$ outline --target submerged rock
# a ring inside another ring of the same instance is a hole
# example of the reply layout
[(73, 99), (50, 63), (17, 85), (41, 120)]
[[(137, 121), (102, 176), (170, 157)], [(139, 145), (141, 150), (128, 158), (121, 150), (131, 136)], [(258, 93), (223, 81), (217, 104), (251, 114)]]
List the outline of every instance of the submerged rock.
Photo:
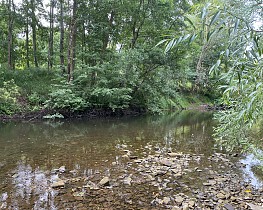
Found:
[(123, 182), (125, 183), (123, 184), (131, 185), (132, 178), (131, 180), (131, 174), (130, 176), (126, 177)]
[(175, 202), (179, 204), (181, 204), (184, 200), (184, 198), (180, 196), (176, 196), (175, 198)]
[(208, 182), (204, 182), (203, 185), (206, 186), (212, 186), (216, 184), (217, 182), (214, 180), (209, 180)]
[(248, 207), (249, 205), (251, 209), (254, 210), (263, 210), (263, 205), (261, 206), (250, 203), (247, 203)]
[[(206, 158), (204, 155), (159, 152), (161, 153), (155, 154), (153, 150), (151, 155), (139, 156), (132, 156), (133, 151), (128, 150), (124, 147), (121, 147), (121, 152), (125, 152), (124, 158), (116, 159), (116, 162), (112, 162), (110, 172), (110, 176), (101, 177), (101, 173), (92, 173), (82, 177), (75, 177), (76, 173), (71, 173), (70, 171), (58, 170), (65, 181), (57, 179), (52, 185), (61, 194), (61, 198), (67, 205), (63, 206), (60, 203), (60, 209), (72, 209), (78, 205), (81, 209), (175, 209), (185, 210), (194, 209), (223, 209), (227, 210), (242, 209), (252, 209), (256, 210), (263, 209), (260, 205), (263, 201), (263, 192), (244, 182), (241, 176), (233, 172), (236, 168), (229, 169), (230, 165), (225, 155), (218, 153)], [(207, 166), (203, 167), (204, 160), (209, 162)], [(64, 194), (68, 194), (68, 198), (62, 197)], [(54, 175), (58, 176), (58, 172)]]
[(65, 186), (65, 182), (63, 180), (59, 180), (55, 182), (51, 185), (52, 188), (56, 188), (63, 187)]
[(232, 205), (227, 203), (227, 204), (224, 205), (224, 208), (228, 210), (235, 210), (235, 209)]
[(176, 153), (170, 152), (172, 153), (168, 153), (167, 152), (168, 156), (173, 157), (182, 157), (184, 155), (181, 153)]
[(61, 166), (58, 170), (60, 173), (64, 173), (66, 171), (66, 167), (65, 166)]
[(171, 160), (164, 158), (165, 159), (161, 159), (160, 162), (162, 165), (170, 167), (171, 165), (172, 167), (173, 162)]
[(220, 199), (225, 199), (226, 198), (225, 194), (224, 194), (220, 192), (221, 193), (219, 193), (215, 196)]
[(164, 197), (163, 199), (163, 203), (166, 205), (170, 203), (171, 199), (168, 197)]
[(94, 183), (90, 181), (88, 181), (88, 183), (84, 186), (83, 187), (85, 188), (89, 188), (93, 190), (96, 190), (100, 188)]
[(106, 176), (106, 177), (103, 178), (99, 183), (99, 185), (104, 186), (109, 186), (110, 182), (110, 178)]

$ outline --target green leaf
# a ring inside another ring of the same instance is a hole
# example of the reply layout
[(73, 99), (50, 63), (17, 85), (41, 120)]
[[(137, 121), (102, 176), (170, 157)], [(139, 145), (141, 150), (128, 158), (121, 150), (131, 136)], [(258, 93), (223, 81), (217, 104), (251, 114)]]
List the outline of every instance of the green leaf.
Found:
[(258, 57), (254, 50), (252, 49), (250, 52), (254, 57), (257, 61), (258, 59)]
[(216, 13), (215, 13), (210, 22), (209, 26), (213, 25), (217, 20), (219, 17), (221, 12), (219, 11)]
[(188, 17), (184, 17), (186, 21), (187, 21), (191, 24), (189, 25), (192, 25), (194, 29), (196, 29), (195, 25), (193, 23)]
[(182, 40), (183, 41), (184, 41), (190, 37), (192, 35), (188, 34), (184, 36)]
[(253, 103), (256, 97), (255, 95), (251, 100), (249, 104), (247, 105), (247, 109), (250, 110)]
[(208, 12), (207, 10), (210, 5), (211, 4), (208, 4), (204, 7), (203, 8), (201, 16), (201, 18), (203, 21), (206, 16), (207, 16)]
[(196, 34), (193, 34), (189, 40), (189, 44), (193, 42), (197, 36)]
[(215, 30), (211, 32), (209, 31), (207, 35), (207, 41), (209, 41), (212, 36), (216, 33), (216, 30)]
[(170, 40), (166, 46), (164, 53), (165, 52), (166, 53), (171, 50), (174, 45), (174, 44), (176, 41), (177, 40), (173, 39), (171, 40)]
[(262, 49), (258, 48), (258, 53), (261, 58), (263, 51), (263, 47)]
[(170, 39), (165, 39), (163, 40), (162, 40), (155, 45), (155, 47), (156, 47), (168, 41)]
[(209, 72), (209, 74), (210, 74), (220, 66), (221, 62), (220, 58), (219, 60), (217, 60), (216, 64), (212, 66)]
[(235, 23), (234, 29), (234, 33), (236, 33), (239, 25), (240, 21), (238, 18)]
[(262, 82), (260, 82), (256, 85), (256, 89), (258, 89), (262, 84)]
[(256, 94), (257, 92), (258, 91), (253, 91), (249, 96), (249, 98)]
[(230, 53), (229, 49), (226, 49), (225, 54), (227, 59), (229, 56), (229, 51)]
[(245, 109), (241, 111), (238, 117), (238, 121), (239, 119), (240, 121), (241, 117), (242, 119), (246, 111), (246, 109)]
[(178, 41), (177, 39), (177, 44), (181, 43), (182, 40), (183, 42), (183, 37), (181, 37), (183, 36), (179, 37)]

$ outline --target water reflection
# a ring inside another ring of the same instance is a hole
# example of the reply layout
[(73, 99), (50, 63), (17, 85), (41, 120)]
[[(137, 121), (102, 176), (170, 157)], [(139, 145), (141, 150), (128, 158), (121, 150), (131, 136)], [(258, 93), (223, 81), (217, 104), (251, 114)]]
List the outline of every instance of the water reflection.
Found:
[[(261, 179), (257, 176), (255, 174), (253, 168), (256, 166), (262, 166), (262, 161), (258, 160), (253, 154), (247, 154), (240, 162), (246, 165), (242, 168), (244, 176), (244, 178), (246, 181), (250, 181), (253, 186), (259, 187), (263, 186), (263, 177), (261, 174)], [(261, 154), (262, 156), (262, 153)]]
[(212, 122), (210, 113), (197, 113), (184, 112), (164, 117), (142, 117), (123, 119), (91, 120), (79, 120), (65, 121), (57, 126), (57, 127), (45, 122), (31, 123), (23, 123), (13, 122), (0, 124), (0, 162), (7, 161), (7, 165), (15, 166), (16, 162), (23, 156), (27, 158), (28, 163), (49, 169), (53, 167), (57, 167), (67, 164), (71, 166), (78, 164), (82, 167), (88, 161), (92, 166), (96, 165), (95, 162), (101, 162), (101, 160), (106, 160), (111, 156), (115, 157), (115, 148), (116, 142), (124, 142), (139, 147), (149, 142), (158, 143), (166, 147), (173, 147), (173, 149), (201, 152), (211, 152), (207, 147), (208, 142), (212, 147), (211, 134), (212, 130), (211, 125)]
[(54, 202), (55, 192), (50, 186), (49, 181), (50, 183), (51, 178), (46, 176), (45, 172), (41, 171), (38, 167), (33, 170), (30, 165), (23, 161), (19, 161), (16, 168), (12, 171), (12, 175), (10, 179), (10, 182), (8, 186), (1, 189), (7, 192), (3, 192), (0, 201), (0, 209), (4, 209), (8, 207), (8, 205), (12, 209), (37, 209), (35, 210), (44, 209), (56, 209)]

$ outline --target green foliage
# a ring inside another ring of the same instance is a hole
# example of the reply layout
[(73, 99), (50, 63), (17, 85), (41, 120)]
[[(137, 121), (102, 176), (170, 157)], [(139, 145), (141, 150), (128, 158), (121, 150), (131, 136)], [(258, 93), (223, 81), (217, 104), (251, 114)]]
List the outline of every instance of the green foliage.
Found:
[(19, 91), (19, 87), (15, 84), (14, 80), (9, 80), (11, 81), (3, 82), (3, 86), (4, 87), (0, 88), (0, 114), (12, 114), (19, 110), (20, 107), (19, 106), (17, 99), (20, 95)]
[(38, 93), (35, 92), (33, 93), (28, 96), (28, 100), (31, 105), (40, 105), (41, 99), (41, 98)]
[(91, 93), (91, 94), (90, 98), (94, 105), (100, 107), (108, 107), (112, 109), (112, 110), (119, 109), (128, 108), (129, 106), (130, 101), (132, 97), (131, 98), (132, 89), (128, 88), (95, 88)]
[(258, 147), (254, 143), (254, 137), (251, 133), (252, 128), (259, 124), (263, 116), (263, 89), (262, 85), (263, 77), (263, 55), (262, 51), (263, 47), (262, 43), (262, 32), (253, 29), (252, 25), (241, 17), (239, 18), (229, 15), (229, 21), (233, 23), (233, 27), (229, 28), (229, 43), (225, 50), (221, 52), (220, 57), (211, 69), (211, 74), (219, 74), (221, 82), (224, 84), (220, 86), (223, 92), (222, 103), (226, 104), (229, 108), (228, 110), (220, 112), (215, 116), (219, 123), (215, 130), (218, 143), (230, 150), (237, 148), (256, 152)]
[(1, 68), (0, 71), (0, 87), (7, 81), (14, 81), (15, 85), (19, 86), (20, 98), (19, 104), (20, 109), (15, 111), (27, 110), (28, 111), (33, 111), (40, 110), (43, 106), (44, 101), (48, 99), (48, 94), (52, 88), (52, 84), (56, 84), (57, 83), (55, 79), (56, 77), (56, 73), (47, 71), (42, 69), (35, 69), (15, 70), (13, 71)]
[(227, 81), (227, 85), (221, 86), (224, 90), (223, 98), (223, 102), (229, 106), (230, 110), (222, 112), (216, 117), (219, 121), (219, 125), (216, 129), (218, 139), (222, 142), (231, 142), (234, 144), (225, 144), (229, 146), (231, 145), (230, 149), (234, 149), (234, 145), (239, 146), (249, 146), (249, 132), (253, 126), (261, 120), (263, 116), (263, 89), (262, 85), (263, 77), (262, 71), (263, 65), (262, 58), (255, 62), (255, 58), (251, 59), (253, 55), (245, 53), (245, 54), (242, 60), (239, 59), (239, 63), (234, 63), (229, 71), (225, 73), (223, 73), (221, 78)]
[(161, 109), (166, 109), (161, 101), (161, 98), (168, 98), (176, 93), (177, 87), (176, 83), (167, 78), (177, 73), (167, 66), (165, 66), (165, 61), (166, 59), (162, 50), (155, 48), (153, 49), (136, 49), (124, 50), (120, 53), (117, 53), (112, 57), (111, 61), (105, 62), (103, 64), (92, 67), (88, 67), (78, 72), (74, 81), (75, 91), (79, 92), (85, 100), (89, 101), (94, 106), (114, 109), (118, 108), (139, 107), (144, 108), (151, 112), (160, 112)]
[(43, 103), (43, 102), (51, 88), (51, 84), (55, 83), (54, 79), (56, 78), (56, 72), (47, 71), (43, 69), (32, 69), (18, 70), (12, 71), (4, 69), (0, 69), (0, 84), (3, 84), (4, 81), (8, 81), (13, 79), (17, 85), (21, 88), (21, 94), (26, 97), (32, 95), (32, 93), (35, 101), (38, 97), (39, 99), (40, 100), (36, 103)]
[(88, 107), (89, 103), (87, 102), (81, 97), (74, 93), (70, 86), (71, 85), (64, 85), (63, 87), (59, 86), (56, 87), (59, 87), (55, 89), (49, 94), (49, 98), (46, 102), (45, 100), (45, 107), (56, 110), (61, 110), (73, 112), (76, 111), (80, 111), (85, 109)]

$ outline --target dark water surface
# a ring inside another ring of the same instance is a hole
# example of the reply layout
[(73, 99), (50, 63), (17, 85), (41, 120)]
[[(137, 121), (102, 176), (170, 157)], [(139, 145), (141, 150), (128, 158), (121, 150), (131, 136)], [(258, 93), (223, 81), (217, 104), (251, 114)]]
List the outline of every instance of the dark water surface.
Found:
[[(185, 111), (165, 116), (144, 116), (115, 119), (91, 119), (72, 120), (56, 122), (49, 121), (37, 122), (12, 122), (0, 123), (0, 209), (40, 209), (55, 208), (56, 204), (52, 198), (56, 196), (54, 192), (49, 190), (50, 182), (52, 175), (46, 175), (51, 171), (62, 166), (69, 170), (78, 170), (84, 175), (93, 174), (100, 170), (107, 175), (107, 170), (111, 167), (112, 163), (118, 161), (121, 155), (118, 149), (121, 145), (128, 145), (133, 148), (136, 155), (140, 156), (143, 152), (142, 148), (146, 148), (149, 144), (154, 145), (155, 150), (202, 154), (208, 156), (220, 149), (215, 147), (212, 135), (214, 123), (212, 119), (212, 113), (206, 112), (197, 112)], [(246, 168), (243, 173), (246, 178), (252, 177), (253, 184), (261, 186), (262, 182), (256, 178), (252, 172)]]

